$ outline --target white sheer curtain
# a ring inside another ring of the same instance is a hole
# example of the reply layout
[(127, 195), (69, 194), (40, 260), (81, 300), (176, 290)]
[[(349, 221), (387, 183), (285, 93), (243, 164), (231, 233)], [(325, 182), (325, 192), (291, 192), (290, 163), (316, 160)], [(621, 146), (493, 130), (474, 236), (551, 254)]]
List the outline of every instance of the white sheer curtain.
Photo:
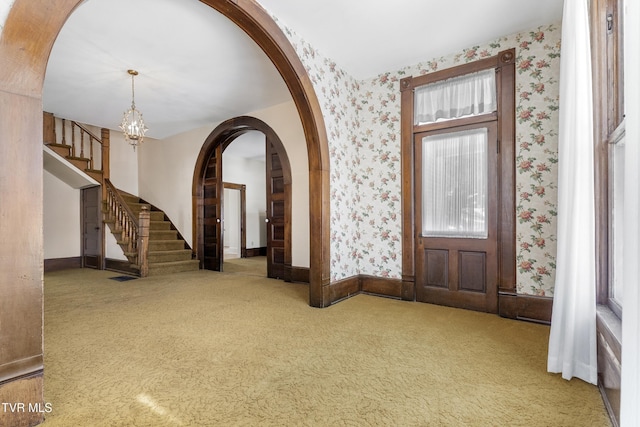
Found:
[(590, 41), (587, 0), (565, 0), (563, 14), (560, 83), (560, 116), (559, 139), (558, 215), (557, 266), (548, 356), (548, 372), (561, 373), (566, 380), (576, 377), (593, 384), (597, 383), (595, 273), (595, 241), (593, 152), (592, 123), (592, 94), (590, 50)]
[(423, 236), (440, 237), (487, 238), (486, 210), (487, 206), (487, 128), (479, 129), (428, 136), (422, 139), (423, 149), (423, 207), (422, 212)]
[(481, 71), (432, 83), (416, 88), (414, 96), (414, 124), (423, 124), (443, 120), (453, 119), (471, 115), (478, 115), (494, 112), (497, 108), (497, 97), (495, 75), (495, 68)]

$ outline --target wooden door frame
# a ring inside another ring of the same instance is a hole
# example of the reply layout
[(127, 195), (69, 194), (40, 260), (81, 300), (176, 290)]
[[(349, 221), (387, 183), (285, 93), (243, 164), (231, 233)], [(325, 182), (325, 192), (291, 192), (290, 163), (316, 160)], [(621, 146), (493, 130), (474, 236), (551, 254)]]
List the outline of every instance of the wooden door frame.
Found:
[[(240, 237), (240, 257), (245, 259), (247, 255), (246, 240), (246, 185), (242, 184), (223, 182), (223, 189), (229, 189), (236, 190), (240, 191), (240, 226), (241, 230)], [(223, 195), (222, 200), (222, 210), (224, 215), (224, 197)], [(224, 257), (224, 247), (222, 247), (222, 257)], [(224, 263), (224, 258), (221, 262)], [(223, 221), (225, 220), (223, 215)]]
[[(192, 226), (195, 257), (203, 263), (204, 259), (204, 193), (203, 189), (206, 170), (211, 156), (217, 149), (221, 147), (221, 155), (228, 146), (238, 137), (250, 131), (260, 131), (266, 136), (266, 144), (272, 144), (278, 155), (282, 164), (285, 196), (285, 223), (290, 225), (285, 227), (285, 270), (290, 272), (292, 263), (291, 238), (291, 200), (292, 194), (291, 167), (286, 151), (279, 137), (271, 127), (261, 120), (250, 116), (240, 116), (226, 121), (217, 126), (208, 136), (202, 146), (196, 161), (192, 187)], [(219, 174), (217, 194), (219, 199), (223, 199), (222, 194), (223, 190), (222, 169)], [(291, 277), (290, 273), (285, 275), (285, 280)], [(222, 246), (224, 242), (220, 242), (218, 246)], [(310, 288), (310, 301), (312, 291)]]
[(414, 301), (416, 292), (415, 265), (416, 236), (415, 231), (415, 198), (414, 135), (426, 130), (446, 126), (438, 123), (424, 126), (414, 126), (414, 89), (432, 82), (493, 67), (501, 84), (497, 84), (499, 109), (497, 116), (500, 159), (499, 190), (500, 197), (498, 223), (498, 285), (499, 305), (501, 296), (516, 296), (515, 184), (515, 48), (500, 52), (494, 56), (421, 76), (403, 78), (400, 83), (401, 97), (401, 116), (402, 200), (402, 299)]

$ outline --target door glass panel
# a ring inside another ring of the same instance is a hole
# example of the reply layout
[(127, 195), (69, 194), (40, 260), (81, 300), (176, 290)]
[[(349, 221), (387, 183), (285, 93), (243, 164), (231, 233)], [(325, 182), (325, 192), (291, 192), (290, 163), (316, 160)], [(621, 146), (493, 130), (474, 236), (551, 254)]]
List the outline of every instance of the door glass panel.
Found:
[(422, 225), (422, 235), (426, 237), (481, 238), (486, 239), (488, 234), (487, 215), (488, 190), (487, 185), (487, 160), (488, 132), (487, 127), (469, 130), (428, 136), (422, 139), (423, 166)]

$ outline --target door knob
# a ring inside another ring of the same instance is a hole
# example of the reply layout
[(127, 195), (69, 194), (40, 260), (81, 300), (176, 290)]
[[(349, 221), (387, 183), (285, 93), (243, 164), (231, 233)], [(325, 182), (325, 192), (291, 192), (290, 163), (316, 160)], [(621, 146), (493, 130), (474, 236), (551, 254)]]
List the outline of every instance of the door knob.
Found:
[(269, 223), (270, 222), (268, 218), (265, 218), (265, 223)]
[(218, 223), (222, 222), (221, 221), (221, 219), (217, 218), (216, 221)]

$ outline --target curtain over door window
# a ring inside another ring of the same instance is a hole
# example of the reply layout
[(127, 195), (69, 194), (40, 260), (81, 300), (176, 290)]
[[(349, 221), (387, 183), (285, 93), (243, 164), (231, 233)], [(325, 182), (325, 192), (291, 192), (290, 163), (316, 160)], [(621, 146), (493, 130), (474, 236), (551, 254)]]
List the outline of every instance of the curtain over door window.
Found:
[(423, 236), (432, 237), (487, 238), (488, 229), (486, 220), (487, 210), (487, 128), (479, 128), (465, 131), (427, 136), (422, 139), (423, 149), (423, 207), (422, 212)]
[(448, 120), (491, 113), (497, 110), (496, 70), (492, 68), (424, 85), (415, 89), (414, 104), (414, 125), (420, 125), (443, 120)]

